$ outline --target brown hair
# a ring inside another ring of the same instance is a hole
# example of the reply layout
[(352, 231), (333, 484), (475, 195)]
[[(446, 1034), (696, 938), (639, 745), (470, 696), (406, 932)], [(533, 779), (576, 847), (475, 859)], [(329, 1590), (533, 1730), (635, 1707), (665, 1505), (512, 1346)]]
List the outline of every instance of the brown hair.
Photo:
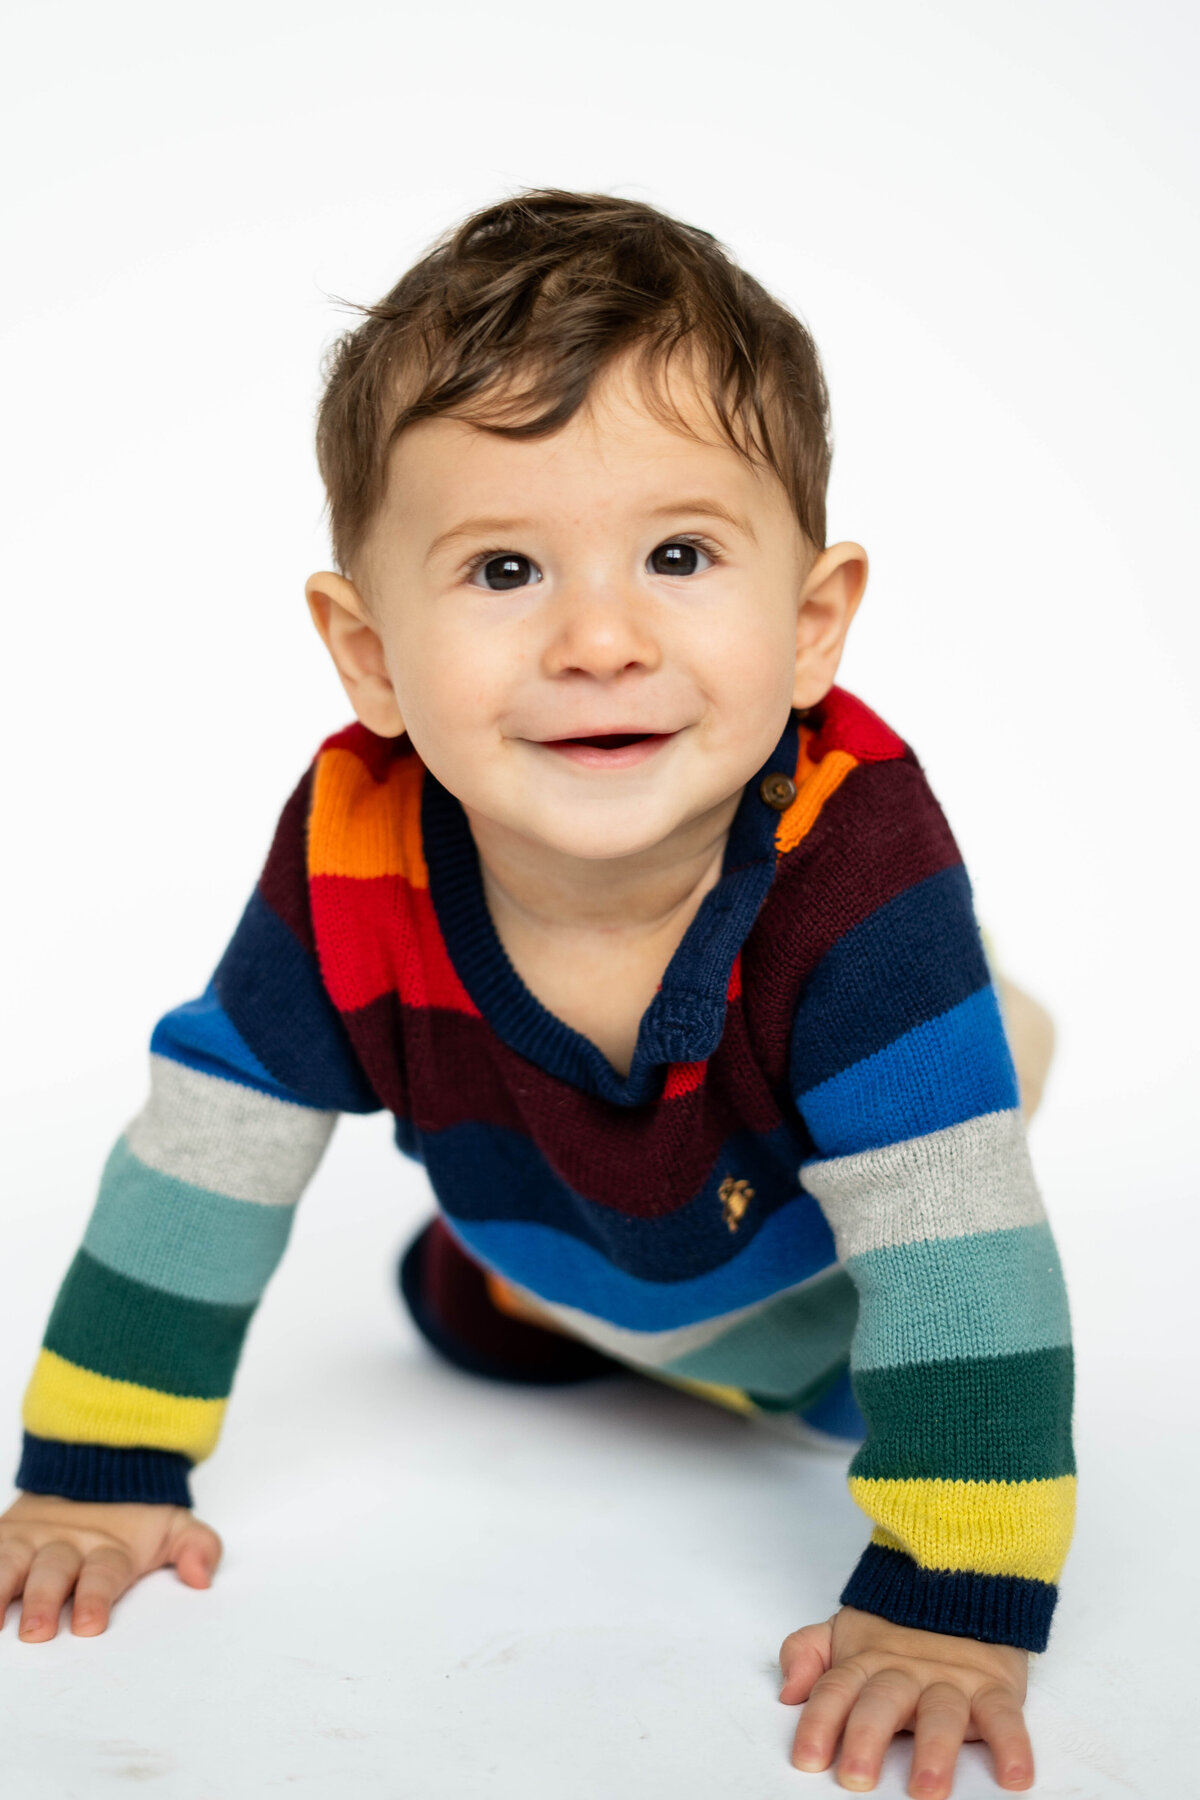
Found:
[[(442, 237), (376, 306), (354, 306), (365, 318), (331, 347), (322, 364), (326, 384), (317, 419), (317, 456), (327, 493), (333, 553), (340, 570), (348, 575), (385, 490), (388, 452), (400, 433), (423, 418), (453, 416), (506, 436), (531, 437), (552, 433), (575, 414), (598, 375), (620, 352), (638, 347), (646, 374), (661, 376), (674, 351), (685, 348), (707, 375), (708, 399), (719, 428), (741, 455), (766, 462), (783, 483), (805, 536), (819, 550), (825, 543), (825, 496), (830, 460), (828, 396), (815, 344), (798, 319), (734, 262), (715, 238), (644, 203), (612, 196), (533, 189), (480, 210)], [(664, 410), (662, 390), (647, 382), (651, 401)]]

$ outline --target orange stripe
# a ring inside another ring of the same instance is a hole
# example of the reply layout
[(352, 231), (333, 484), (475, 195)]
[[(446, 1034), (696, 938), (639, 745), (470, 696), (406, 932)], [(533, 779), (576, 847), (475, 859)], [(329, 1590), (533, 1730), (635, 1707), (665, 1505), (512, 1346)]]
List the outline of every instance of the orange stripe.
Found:
[(525, 1323), (534, 1323), (559, 1335), (572, 1336), (539, 1307), (523, 1298), (521, 1294), (493, 1272), (485, 1270), (485, 1281), (490, 1298), (497, 1309), (509, 1316)]
[(318, 757), (309, 830), (308, 868), (311, 877), (334, 875), (364, 879), (400, 875), (414, 888), (428, 888), (428, 872), (422, 849), (420, 829), (420, 790), (424, 767), (416, 757), (398, 758), (391, 763), (385, 781), (377, 782), (362, 761), (348, 749), (324, 749)]
[(830, 750), (816, 764), (809, 758), (809, 746), (814, 733), (802, 727), (801, 745), (796, 772), (797, 795), (790, 807), (781, 815), (776, 834), (776, 846), (780, 854), (793, 850), (813, 827), (825, 803), (858, 764), (858, 760), (844, 750)]

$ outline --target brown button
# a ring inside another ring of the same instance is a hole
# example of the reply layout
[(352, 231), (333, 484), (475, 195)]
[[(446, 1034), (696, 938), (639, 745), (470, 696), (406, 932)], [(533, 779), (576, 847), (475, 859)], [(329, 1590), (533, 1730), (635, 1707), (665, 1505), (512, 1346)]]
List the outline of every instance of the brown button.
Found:
[(792, 779), (780, 772), (767, 775), (761, 782), (759, 791), (762, 799), (767, 806), (781, 813), (791, 805), (796, 796), (796, 786)]

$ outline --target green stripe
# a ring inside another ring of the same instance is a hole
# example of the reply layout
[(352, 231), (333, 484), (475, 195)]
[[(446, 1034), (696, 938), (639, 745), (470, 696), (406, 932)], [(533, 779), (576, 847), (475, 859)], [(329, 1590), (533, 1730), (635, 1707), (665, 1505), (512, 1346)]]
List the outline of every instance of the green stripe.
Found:
[(755, 1398), (765, 1405), (773, 1398), (790, 1408), (796, 1395), (805, 1395), (816, 1384), (827, 1380), (847, 1359), (859, 1306), (854, 1285), (844, 1270), (836, 1269), (734, 1325), (719, 1338), (662, 1365), (664, 1372), (753, 1391)]
[(267, 1205), (230, 1198), (147, 1167), (121, 1138), (108, 1159), (82, 1244), (94, 1258), (129, 1278), (180, 1297), (219, 1304), (244, 1306), (257, 1301), (284, 1253), (296, 1211), (291, 1206)]
[(950, 1239), (909, 1243), (852, 1257), (847, 1265), (859, 1289), (861, 1320), (853, 1355), (855, 1371), (912, 1363), (1007, 1356), (1066, 1345), (1071, 1341), (1067, 1303), (1057, 1251), (1047, 1223)]
[(1074, 1361), (1069, 1346), (992, 1359), (947, 1361), (853, 1373), (854, 1391), (871, 1433), (852, 1462), (850, 1474), (864, 1478), (1023, 1481), (1055, 1478), (1076, 1473), (1070, 1432)]
[(163, 1393), (201, 1399), (227, 1398), (254, 1305), (218, 1305), (173, 1296), (113, 1271), (80, 1248), (70, 1266), (54, 1304), (43, 1341), (46, 1348), (78, 1366), (113, 1379), (134, 1382)]

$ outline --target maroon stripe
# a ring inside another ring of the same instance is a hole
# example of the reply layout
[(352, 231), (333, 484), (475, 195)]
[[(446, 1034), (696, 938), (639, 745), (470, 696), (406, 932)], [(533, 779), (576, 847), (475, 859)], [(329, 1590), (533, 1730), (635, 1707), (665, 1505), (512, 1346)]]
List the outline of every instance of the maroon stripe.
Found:
[(309, 904), (307, 869), (307, 825), (314, 771), (310, 765), (282, 811), (259, 883), (259, 891), (273, 913), (282, 920), (307, 950), (315, 955), (315, 944)]
[(745, 987), (755, 1000), (748, 1020), (753, 1054), (778, 1092), (786, 1083), (789, 1036), (800, 993), (817, 966), (840, 939), (885, 904), (941, 870), (961, 863), (961, 856), (944, 815), (917, 761), (910, 751), (901, 759), (862, 766), (852, 772), (826, 805), (809, 835), (780, 861), (775, 880), (743, 951)]
[[(708, 1066), (703, 1085), (670, 1101), (622, 1109), (549, 1075), (500, 1042), (483, 1019), (446, 1011), (432, 1017), (420, 1009), (400, 1008), (394, 996), (386, 996), (344, 1017), (357, 1053), (383, 1103), (425, 1133), (437, 1133), (464, 1122), (508, 1130), (537, 1142), (554, 1172), (574, 1190), (598, 1204), (641, 1219), (668, 1215), (689, 1203), (710, 1176), (716, 1158), (729, 1137), (748, 1130), (765, 1134), (779, 1128), (783, 1116), (750, 1053), (740, 1006), (733, 1008), (724, 1040)], [(397, 1049), (402, 1040), (408, 1061), (408, 1080)], [(632, 1172), (655, 1170), (653, 1182), (636, 1178)]]

